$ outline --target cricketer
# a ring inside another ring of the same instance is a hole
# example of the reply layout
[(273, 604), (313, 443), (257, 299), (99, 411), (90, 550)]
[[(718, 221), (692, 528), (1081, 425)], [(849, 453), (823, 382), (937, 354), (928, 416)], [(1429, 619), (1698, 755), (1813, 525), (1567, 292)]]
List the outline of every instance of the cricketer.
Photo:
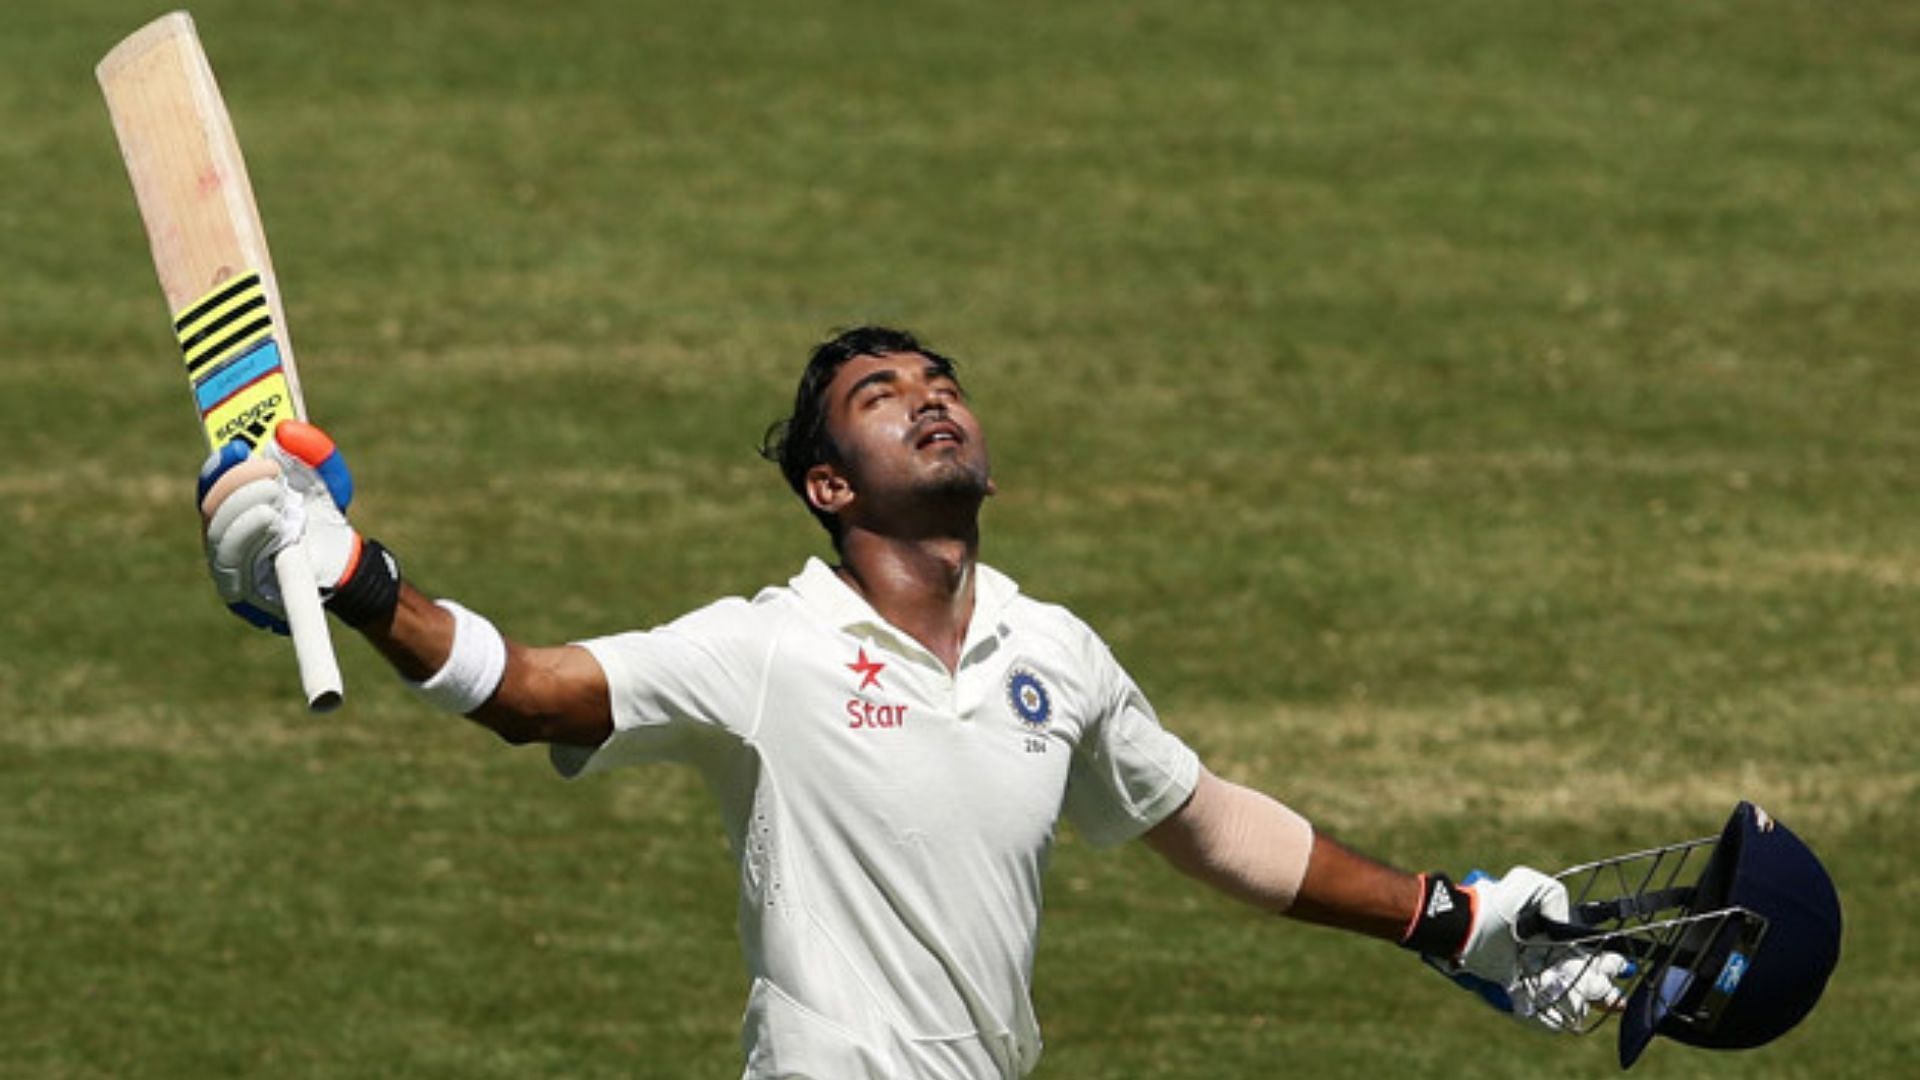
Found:
[(750, 983), (743, 1024), (744, 1078), (979, 1080), (1026, 1076), (1043, 1050), (1030, 985), (1048, 852), (1063, 817), (1097, 847), (1139, 839), (1187, 876), (1264, 910), (1393, 942), (1428, 957), (1523, 1022), (1556, 1031), (1577, 1027), (1589, 1011), (1618, 1005), (1617, 967), (1580, 958), (1572, 992), (1539, 1002), (1519, 970), (1516, 924), (1528, 913), (1567, 919), (1567, 891), (1551, 877), (1524, 867), (1470, 883), (1394, 869), (1340, 844), (1280, 800), (1213, 775), (1170, 729), (1092, 628), (1064, 608), (1038, 600), (979, 559), (981, 506), (995, 491), (985, 433), (950, 360), (901, 330), (867, 326), (840, 333), (811, 352), (788, 417), (768, 432), (763, 449), (831, 538), (834, 562), (810, 558), (794, 577), (751, 598), (725, 598), (655, 628), (543, 648), (508, 639), (482, 615), (416, 589), (392, 553), (348, 524), (346, 473), (329, 439), (293, 420), (263, 455), (218, 451), (201, 471), (200, 493), (209, 561), (220, 595), (251, 621), (272, 622), (281, 612), (271, 560), (283, 545), (304, 542), (328, 609), (372, 643), (432, 706), (469, 717), (513, 744), (546, 743), (558, 774), (572, 778), (647, 762), (680, 762), (700, 771), (714, 794), (738, 873), (738, 930)]

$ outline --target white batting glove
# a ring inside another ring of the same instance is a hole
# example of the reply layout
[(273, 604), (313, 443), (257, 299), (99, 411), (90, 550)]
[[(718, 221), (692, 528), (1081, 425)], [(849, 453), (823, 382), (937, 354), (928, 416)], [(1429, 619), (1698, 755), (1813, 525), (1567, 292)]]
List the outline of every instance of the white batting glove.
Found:
[(1566, 887), (1552, 877), (1530, 868), (1513, 867), (1503, 878), (1492, 878), (1478, 872), (1468, 875), (1459, 890), (1471, 891), (1474, 918), (1464, 944), (1454, 961), (1457, 968), (1506, 987), (1518, 978), (1518, 936), (1514, 928), (1525, 914), (1538, 913), (1560, 923), (1569, 919), (1570, 909)]
[(249, 457), (245, 444), (231, 442), (209, 456), (200, 473), (199, 494), (209, 569), (219, 595), (237, 615), (252, 624), (286, 634), (284, 610), (273, 564), (274, 555), (297, 540), (304, 540), (322, 594), (340, 584), (360, 555), (362, 542), (343, 514), (352, 494), (351, 476), (331, 439), (314, 426), (291, 420), (282, 422), (259, 453)]
[(1509, 991), (1512, 1015), (1518, 1020), (1554, 1032), (1580, 1032), (1588, 1027), (1587, 1018), (1592, 1009), (1615, 1010), (1623, 1004), (1625, 995), (1617, 980), (1631, 973), (1631, 964), (1626, 956), (1616, 953), (1576, 953), (1554, 963), (1536, 975), (1524, 975)]
[(1615, 1008), (1623, 996), (1613, 979), (1629, 969), (1625, 956), (1567, 951), (1552, 955), (1551, 962), (1536, 960), (1532, 968), (1522, 962), (1517, 925), (1528, 915), (1537, 914), (1557, 922), (1567, 922), (1571, 911), (1565, 887), (1554, 878), (1529, 868), (1515, 867), (1498, 880), (1476, 870), (1456, 886), (1440, 875), (1428, 875), (1423, 881), (1422, 906), (1402, 943), (1421, 952), (1429, 965), (1497, 1010), (1535, 1028), (1551, 1032), (1580, 1032), (1592, 1007)]

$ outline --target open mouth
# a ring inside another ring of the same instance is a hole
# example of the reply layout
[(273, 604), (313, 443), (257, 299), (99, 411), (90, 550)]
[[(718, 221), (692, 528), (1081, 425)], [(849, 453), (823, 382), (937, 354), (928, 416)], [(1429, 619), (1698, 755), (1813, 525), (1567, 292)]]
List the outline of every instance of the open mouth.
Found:
[(957, 445), (965, 441), (957, 425), (945, 421), (932, 424), (919, 434), (914, 443), (915, 449), (922, 449), (943, 444)]

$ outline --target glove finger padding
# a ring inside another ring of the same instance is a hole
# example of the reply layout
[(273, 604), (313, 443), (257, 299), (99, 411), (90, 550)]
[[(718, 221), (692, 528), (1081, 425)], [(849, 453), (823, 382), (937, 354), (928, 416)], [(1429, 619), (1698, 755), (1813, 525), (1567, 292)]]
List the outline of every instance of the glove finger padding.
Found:
[(202, 468), (199, 479), (200, 506), (209, 568), (219, 594), (240, 617), (252, 624), (285, 633), (284, 612), (274, 561), (276, 554), (295, 542), (304, 541), (318, 588), (327, 591), (340, 583), (356, 559), (361, 542), (342, 512), (351, 495), (351, 477), (331, 440), (313, 426), (291, 420), (282, 423), (260, 451), (249, 457), (245, 444), (231, 443), (212, 454)]
[(197, 497), (201, 514), (203, 535), (210, 531), (213, 519), (219, 510), (237, 490), (261, 481), (278, 481), (279, 466), (263, 456), (247, 457), (244, 445), (236, 442), (210, 454), (199, 475)]
[[(304, 537), (318, 587), (329, 591), (343, 580), (356, 558), (360, 540), (342, 512), (352, 488), (343, 464), (329, 439), (309, 425), (300, 424), (303, 434), (285, 441), (281, 434), (296, 422), (284, 422), (266, 446), (263, 455), (278, 466), (280, 478), (291, 499), (302, 511)], [(304, 458), (318, 449), (310, 443), (315, 438), (322, 441), (325, 453), (318, 468)], [(292, 451), (282, 442), (292, 441), (298, 449)], [(336, 482), (347, 489), (343, 492), (335, 490)]]
[[(247, 603), (277, 618), (285, 617), (272, 564), (273, 556), (299, 536), (305, 513), (280, 481), (279, 469), (270, 462), (260, 462), (264, 469), (249, 469), (253, 476), (233, 485), (217, 484), (205, 503), (206, 546), (210, 572), (221, 598), (230, 604)], [(241, 470), (235, 469), (226, 475), (229, 479)]]
[(203, 532), (206, 517), (210, 516), (210, 498), (217, 503), (217, 497), (213, 496), (212, 487), (232, 470), (248, 460), (249, 449), (247, 445), (236, 440), (212, 450), (201, 466), (197, 480), (195, 500), (203, 509)]
[(268, 449), (274, 451), (283, 464), (293, 460), (311, 468), (311, 475), (302, 470), (296, 486), (305, 493), (316, 492), (323, 486), (336, 508), (344, 515), (353, 499), (353, 480), (344, 458), (331, 438), (317, 427), (303, 421), (294, 420), (284, 422), (276, 428), (274, 441)]

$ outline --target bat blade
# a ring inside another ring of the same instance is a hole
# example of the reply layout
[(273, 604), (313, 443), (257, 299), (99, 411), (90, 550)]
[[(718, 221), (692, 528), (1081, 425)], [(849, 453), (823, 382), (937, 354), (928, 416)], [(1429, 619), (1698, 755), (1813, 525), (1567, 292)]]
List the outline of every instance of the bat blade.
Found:
[[(174, 326), (197, 411), (210, 447), (237, 439), (257, 449), (283, 419), (306, 417), (279, 292), (252, 188), (224, 101), (190, 15), (177, 11), (159, 18), (124, 39), (95, 67), (151, 247), (153, 262)], [(275, 565), (309, 707), (322, 712), (339, 705), (344, 689), (304, 547), (297, 544), (276, 556)]]

